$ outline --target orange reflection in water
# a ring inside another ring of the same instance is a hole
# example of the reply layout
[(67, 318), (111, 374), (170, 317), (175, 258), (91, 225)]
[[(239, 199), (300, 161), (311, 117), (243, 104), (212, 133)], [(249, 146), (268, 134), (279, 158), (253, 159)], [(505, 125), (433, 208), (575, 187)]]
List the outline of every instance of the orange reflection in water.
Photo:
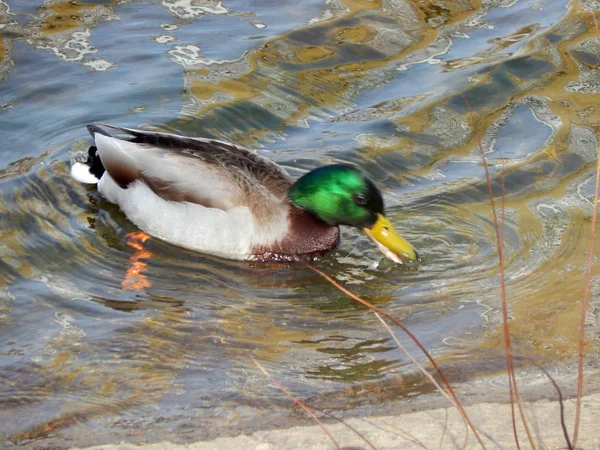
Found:
[(127, 236), (127, 245), (135, 249), (137, 251), (128, 259), (131, 263), (121, 284), (124, 290), (139, 290), (150, 287), (151, 285), (146, 276), (142, 272), (147, 268), (147, 263), (141, 260), (148, 259), (152, 256), (151, 252), (144, 250), (143, 245), (150, 237), (149, 235), (141, 231), (138, 232), (130, 233)]

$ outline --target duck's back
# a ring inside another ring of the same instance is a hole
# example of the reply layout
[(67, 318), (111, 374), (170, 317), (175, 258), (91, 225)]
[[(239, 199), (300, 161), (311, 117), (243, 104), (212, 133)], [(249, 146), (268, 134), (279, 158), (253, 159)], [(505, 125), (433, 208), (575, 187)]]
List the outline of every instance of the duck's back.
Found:
[(235, 206), (283, 200), (293, 181), (285, 170), (273, 162), (243, 147), (216, 140), (179, 136), (171, 134), (121, 128), (116, 128), (134, 137), (130, 140), (124, 140), (109, 136), (97, 127), (92, 127), (91, 131), (95, 139), (99, 155), (105, 169), (117, 183), (124, 188), (137, 179), (142, 179), (160, 196), (167, 200), (188, 201), (210, 207), (215, 207), (226, 210)]

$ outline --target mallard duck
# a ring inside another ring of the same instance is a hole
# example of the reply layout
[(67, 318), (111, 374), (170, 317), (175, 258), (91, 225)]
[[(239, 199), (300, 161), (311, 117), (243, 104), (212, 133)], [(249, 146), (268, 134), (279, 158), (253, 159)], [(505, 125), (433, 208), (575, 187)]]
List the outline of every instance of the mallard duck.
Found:
[(339, 242), (339, 225), (361, 228), (387, 257), (399, 263), (418, 260), (417, 253), (411, 244), (397, 234), (385, 216), (382, 194), (375, 184), (363, 171), (353, 165), (339, 164), (320, 167), (304, 175), (295, 182), (285, 170), (273, 162), (243, 147), (212, 139), (197, 138), (98, 124), (103, 127), (117, 130), (129, 136), (129, 141), (113, 137), (102, 128), (93, 125), (87, 126), (96, 144), (89, 149), (87, 161), (73, 164), (71, 172), (75, 179), (85, 183), (95, 183), (102, 196), (119, 207), (132, 222), (149, 235), (182, 247), (227, 258), (269, 261), (289, 261), (314, 258), (336, 247)]

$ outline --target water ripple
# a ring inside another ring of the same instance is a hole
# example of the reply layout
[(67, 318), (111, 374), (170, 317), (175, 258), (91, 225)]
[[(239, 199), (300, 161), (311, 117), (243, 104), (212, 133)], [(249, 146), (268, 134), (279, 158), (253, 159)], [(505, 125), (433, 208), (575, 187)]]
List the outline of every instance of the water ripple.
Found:
[[(581, 297), (591, 215), (599, 113), (591, 94), (597, 91), (600, 54), (594, 34), (577, 8), (566, 1), (545, 2), (493, 0), (474, 8), (467, 2), (445, 2), (443, 7), (416, 2), (308, 1), (300, 10), (294, 2), (254, 2), (252, 6), (206, 1), (43, 2), (34, 0), (18, 5), (0, 1), (0, 100), (5, 147), (0, 159), (0, 326), (6, 339), (0, 343), (0, 422), (14, 443), (34, 439), (47, 446), (90, 445), (90, 428), (117, 442), (131, 426), (159, 430), (160, 436), (202, 438), (205, 428), (189, 431), (189, 420), (205, 420), (215, 429), (285, 414), (289, 407), (254, 368), (248, 356), (256, 357), (297, 396), (324, 400), (328, 407), (353, 408), (370, 401), (359, 392), (372, 392), (380, 400), (424, 393), (426, 389), (375, 317), (303, 266), (236, 262), (191, 252), (152, 238), (145, 240), (121, 212), (90, 187), (80, 185), (69, 176), (69, 161), (85, 152), (90, 142), (83, 125), (103, 121), (228, 140), (249, 146), (286, 167), (294, 177), (326, 163), (358, 163), (382, 188), (389, 218), (424, 258), (419, 268), (400, 267), (383, 258), (360, 231), (343, 229), (341, 246), (316, 263), (318, 267), (403, 321), (459, 380), (487, 384), (485, 376), (501, 368), (499, 274), (495, 232), (478, 135), (488, 161), (503, 238), (506, 281), (515, 347), (525, 360), (530, 356), (562, 364), (575, 354), (577, 304)], [(595, 277), (589, 324), (590, 354), (598, 354), (598, 281)], [(465, 98), (475, 111), (475, 120), (468, 114)]]

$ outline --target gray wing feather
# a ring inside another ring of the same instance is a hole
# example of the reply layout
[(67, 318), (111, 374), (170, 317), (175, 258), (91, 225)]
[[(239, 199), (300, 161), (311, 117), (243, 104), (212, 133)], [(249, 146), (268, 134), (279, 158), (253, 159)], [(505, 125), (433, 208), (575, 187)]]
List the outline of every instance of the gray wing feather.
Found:
[[(256, 209), (261, 209), (274, 202), (281, 202), (285, 200), (287, 192), (293, 181), (286, 171), (271, 161), (240, 146), (216, 140), (188, 137), (165, 133), (119, 127), (101, 123), (104, 127), (116, 129), (133, 137), (129, 142), (110, 137), (97, 127), (90, 127), (90, 132), (94, 133), (101, 159), (107, 170), (123, 188), (128, 176), (130, 181), (141, 177), (159, 195), (167, 200), (190, 201), (212, 207), (226, 209), (237, 206), (252, 206)], [(135, 161), (133, 167), (137, 170), (132, 170), (131, 160)], [(124, 166), (127, 170), (122, 174)]]

